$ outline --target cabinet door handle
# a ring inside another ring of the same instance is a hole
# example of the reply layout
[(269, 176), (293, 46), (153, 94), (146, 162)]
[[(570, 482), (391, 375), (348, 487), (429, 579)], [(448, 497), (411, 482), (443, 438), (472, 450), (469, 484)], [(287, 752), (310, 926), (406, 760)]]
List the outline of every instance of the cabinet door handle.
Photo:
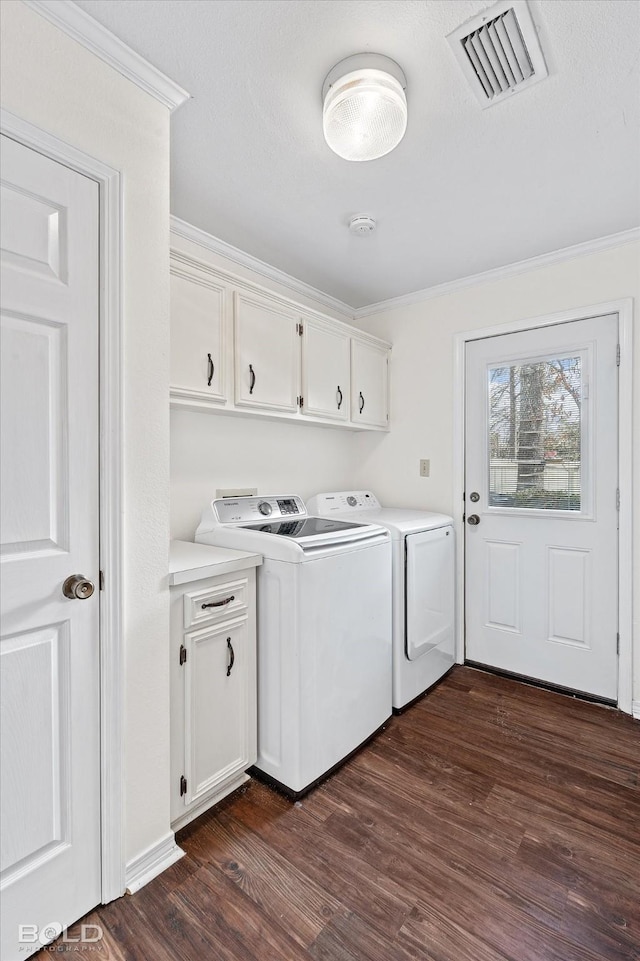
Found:
[(251, 364), (249, 365), (250, 379), (250, 384), (249, 393), (252, 394), (255, 386), (256, 380), (256, 376), (253, 368)]
[(343, 400), (343, 395), (339, 385), (338, 384), (337, 390), (338, 400), (337, 405), (337, 409), (340, 410)]
[(227, 667), (227, 672), (226, 676), (229, 677), (231, 673), (235, 660), (235, 656), (233, 647), (231, 642), (231, 638), (229, 636), (227, 639), (227, 648), (229, 657)]
[(359, 413), (362, 414), (365, 404), (365, 399), (361, 391), (359, 394), (360, 405), (359, 406)]
[(229, 596), (229, 597), (219, 601), (213, 602), (203, 603), (201, 606), (202, 609), (215, 608), (219, 607), (224, 606), (230, 603), (235, 599), (234, 595)]
[(211, 386), (212, 380), (214, 375), (215, 369), (211, 354), (209, 353), (207, 354), (208, 360), (208, 373), (207, 386)]

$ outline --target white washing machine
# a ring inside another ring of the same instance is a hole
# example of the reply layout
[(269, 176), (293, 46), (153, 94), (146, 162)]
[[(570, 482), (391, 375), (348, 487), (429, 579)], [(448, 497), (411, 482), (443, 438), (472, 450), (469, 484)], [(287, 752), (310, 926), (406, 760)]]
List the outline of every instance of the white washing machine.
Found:
[(291, 796), (301, 796), (378, 731), (392, 713), (391, 694), (391, 541), (387, 528), (361, 520), (309, 517), (299, 496), (277, 496), (215, 499), (205, 510), (195, 538), (197, 542), (261, 553), (264, 559), (257, 575), (258, 677), (258, 758), (252, 773), (275, 784)]
[(391, 533), (393, 548), (393, 713), (399, 713), (423, 694), (451, 668), (455, 660), (454, 601), (455, 556), (453, 518), (443, 514), (407, 509), (383, 508), (371, 491), (348, 491), (315, 495), (307, 503), (307, 509), (312, 513), (323, 516), (354, 520), (383, 526)]

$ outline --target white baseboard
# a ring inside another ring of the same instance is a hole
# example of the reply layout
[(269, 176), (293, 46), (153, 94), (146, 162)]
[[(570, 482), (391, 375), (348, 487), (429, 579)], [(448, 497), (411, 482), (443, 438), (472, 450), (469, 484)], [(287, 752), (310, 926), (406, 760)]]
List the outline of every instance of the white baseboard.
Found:
[(125, 880), (127, 893), (132, 894), (136, 892), (178, 860), (183, 857), (185, 852), (176, 844), (174, 832), (170, 831), (164, 838), (144, 851), (134, 859), (127, 863), (126, 868)]
[(640, 700), (636, 700), (632, 702), (632, 714), (635, 719), (640, 720)]

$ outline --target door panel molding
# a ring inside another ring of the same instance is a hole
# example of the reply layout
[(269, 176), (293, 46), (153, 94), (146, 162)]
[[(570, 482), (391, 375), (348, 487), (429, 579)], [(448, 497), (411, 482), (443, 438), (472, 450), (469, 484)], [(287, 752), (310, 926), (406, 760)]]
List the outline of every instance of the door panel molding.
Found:
[(456, 553), (456, 661), (463, 664), (465, 650), (464, 619), (465, 570), (463, 512), (465, 453), (465, 384), (466, 374), (465, 353), (467, 343), (480, 339), (552, 326), (609, 314), (617, 314), (620, 351), (618, 410), (618, 472), (620, 496), (618, 554), (619, 657), (618, 662), (618, 708), (628, 714), (632, 714), (633, 672), (633, 626), (632, 613), (633, 579), (633, 468), (632, 457), (633, 425), (632, 394), (633, 360), (633, 298), (597, 304), (458, 333), (454, 339), (453, 377), (454, 387), (453, 432), (454, 448), (453, 483), (454, 522), (459, 549)]
[(118, 171), (43, 130), (2, 109), (0, 113), (0, 131), (8, 137), (96, 181), (99, 186), (99, 255), (100, 289), (99, 295), (100, 415), (100, 568), (104, 576), (104, 588), (100, 593), (101, 776), (101, 848), (102, 902), (106, 903), (125, 894), (123, 794), (123, 653), (122, 648), (123, 598), (121, 577), (123, 548), (122, 512), (122, 337), (121, 333), (122, 215), (122, 180)]

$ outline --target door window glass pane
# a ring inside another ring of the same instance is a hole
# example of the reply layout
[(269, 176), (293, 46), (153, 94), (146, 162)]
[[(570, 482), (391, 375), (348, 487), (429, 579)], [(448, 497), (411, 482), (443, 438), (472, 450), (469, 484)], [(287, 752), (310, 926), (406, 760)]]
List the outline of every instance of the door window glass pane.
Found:
[(581, 507), (581, 430), (582, 364), (579, 356), (488, 368), (489, 410), (489, 505), (496, 507), (579, 511)]

